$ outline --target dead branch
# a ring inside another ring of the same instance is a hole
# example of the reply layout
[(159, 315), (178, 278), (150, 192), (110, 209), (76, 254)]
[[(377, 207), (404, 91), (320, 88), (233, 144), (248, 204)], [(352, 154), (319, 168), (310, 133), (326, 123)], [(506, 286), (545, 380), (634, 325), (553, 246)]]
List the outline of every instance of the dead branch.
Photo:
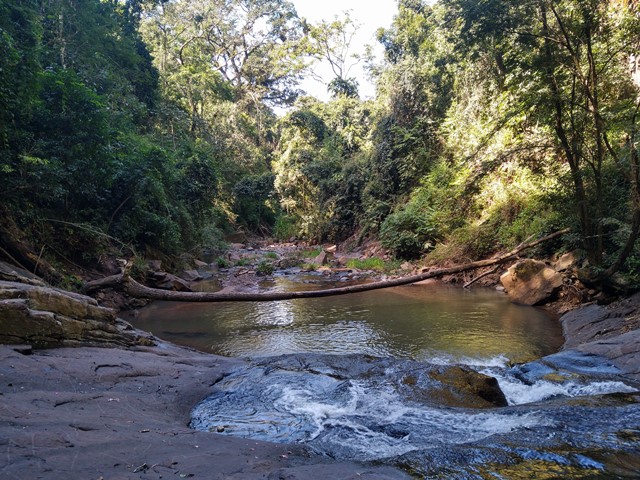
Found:
[(498, 271), (499, 270), (501, 265), (499, 264), (490, 270), (474, 278), (467, 282), (463, 285), (463, 288), (467, 288), (481, 279), (490, 275)]

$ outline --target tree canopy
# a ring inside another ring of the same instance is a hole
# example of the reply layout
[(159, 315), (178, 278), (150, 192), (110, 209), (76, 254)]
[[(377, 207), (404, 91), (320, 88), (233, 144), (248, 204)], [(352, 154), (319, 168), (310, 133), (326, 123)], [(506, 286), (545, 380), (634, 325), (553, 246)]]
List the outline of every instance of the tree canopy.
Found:
[[(352, 52), (350, 42), (359, 25), (347, 14), (314, 24), (300, 17), (288, 0), (64, 0), (15, 2), (0, 0), (0, 169), (2, 210), (43, 255), (89, 265), (114, 246), (134, 255), (168, 255), (220, 247), (225, 234), (240, 228), (264, 235), (322, 241), (377, 239), (396, 256), (436, 262), (451, 258), (475, 260), (564, 227), (572, 227), (573, 236), (549, 248), (584, 251), (585, 277), (597, 284), (622, 272), (630, 279), (640, 279), (640, 193), (638, 149), (640, 18), (635, 6), (626, 2), (573, 0), (478, 1), (464, 0), (400, 0), (391, 27), (377, 31), (385, 58), (377, 64), (363, 52)], [(332, 77), (321, 79), (332, 94), (326, 103), (304, 94), (299, 85), (319, 61), (329, 62)], [(361, 99), (349, 67), (364, 60), (377, 85), (376, 99)]]

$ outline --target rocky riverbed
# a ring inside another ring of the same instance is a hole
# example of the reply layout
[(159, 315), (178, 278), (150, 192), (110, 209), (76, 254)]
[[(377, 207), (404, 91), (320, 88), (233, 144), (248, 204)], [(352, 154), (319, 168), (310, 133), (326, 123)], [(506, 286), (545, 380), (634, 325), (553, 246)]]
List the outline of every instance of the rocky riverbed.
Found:
[[(323, 478), (409, 478), (397, 463), (388, 465), (334, 459), (301, 445), (286, 443), (279, 444), (192, 430), (189, 426), (191, 409), (200, 401), (215, 391), (217, 382), (251, 366), (244, 361), (210, 355), (172, 345), (135, 330), (97, 307), (90, 298), (38, 286), (4, 282), (0, 285), (3, 319), (12, 318), (11, 326), (23, 316), (48, 327), (28, 328), (29, 335), (12, 330), (3, 339), (16, 344), (0, 346), (0, 477), (10, 479), (59, 479), (76, 478), (99, 479), (193, 478), (222, 479), (281, 478), (294, 479)], [(633, 386), (640, 380), (640, 295), (606, 307), (590, 305), (569, 313), (561, 319), (566, 337), (565, 349), (599, 356), (603, 364), (616, 365)], [(477, 444), (465, 449), (464, 445), (421, 453), (419, 463), (410, 452), (402, 461), (409, 470), (425, 464), (424, 458), (462, 464), (478, 460), (493, 447)], [(637, 451), (640, 425), (634, 423), (626, 428), (628, 445), (616, 459), (627, 479), (640, 469), (631, 452)], [(636, 395), (630, 394), (606, 401), (615, 419), (615, 410), (630, 402), (637, 403)], [(558, 422), (571, 412), (571, 407), (556, 408)], [(95, 316), (81, 329), (81, 317)], [(44, 347), (63, 346), (59, 348), (34, 349), (24, 342)], [(65, 346), (83, 344), (103, 346), (70, 348)], [(66, 324), (73, 336), (69, 339), (63, 328)], [(401, 388), (412, 387), (411, 380), (400, 384)], [(509, 442), (508, 433), (503, 433), (501, 441)], [(495, 471), (509, 472), (504, 465)]]
[(243, 366), (241, 361), (205, 354), (159, 342), (155, 347), (134, 347), (126, 350), (110, 348), (66, 348), (32, 351), (24, 347), (0, 346), (0, 479), (142, 479), (175, 478), (230, 479), (263, 479), (354, 478), (377, 479), (405, 478), (404, 473), (392, 468), (336, 461), (323, 456), (310, 454), (303, 446), (281, 445), (194, 431), (188, 427), (190, 412), (194, 405), (212, 391), (212, 385), (229, 373)]

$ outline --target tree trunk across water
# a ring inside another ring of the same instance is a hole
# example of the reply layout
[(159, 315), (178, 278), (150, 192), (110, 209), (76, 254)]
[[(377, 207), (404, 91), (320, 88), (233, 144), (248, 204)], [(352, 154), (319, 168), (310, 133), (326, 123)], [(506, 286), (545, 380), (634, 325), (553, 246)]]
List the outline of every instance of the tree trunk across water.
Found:
[(127, 272), (85, 284), (84, 292), (88, 292), (110, 287), (122, 288), (125, 292), (133, 297), (156, 300), (192, 302), (278, 301), (305, 298), (313, 298), (342, 295), (417, 283), (424, 280), (500, 264), (512, 260), (521, 252), (567, 233), (570, 229), (564, 229), (529, 243), (522, 244), (515, 249), (503, 255), (489, 259), (472, 262), (452, 267), (435, 269), (415, 275), (358, 285), (313, 291), (291, 292), (240, 292), (230, 293), (208, 292), (187, 292), (169, 291), (147, 287), (132, 279)]

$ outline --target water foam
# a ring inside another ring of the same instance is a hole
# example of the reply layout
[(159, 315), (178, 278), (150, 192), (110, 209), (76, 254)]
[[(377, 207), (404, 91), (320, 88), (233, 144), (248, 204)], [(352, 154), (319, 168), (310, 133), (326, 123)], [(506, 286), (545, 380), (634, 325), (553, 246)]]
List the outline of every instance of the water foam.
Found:
[(451, 365), (465, 365), (474, 368), (492, 368), (505, 368), (509, 366), (511, 362), (507, 356), (503, 355), (498, 355), (484, 358), (480, 357), (457, 356), (443, 353), (440, 353), (420, 359), (425, 362), (436, 365), (442, 365), (446, 366)]
[(532, 385), (527, 385), (520, 383), (499, 380), (499, 383), (510, 405), (519, 405), (539, 402), (560, 396), (571, 397), (590, 396), (617, 393), (629, 393), (636, 390), (621, 382), (613, 381), (606, 381), (581, 384), (570, 381), (566, 383), (560, 384), (547, 381), (541, 381), (537, 382)]
[(585, 396), (591, 396), (618, 393), (633, 393), (636, 389), (620, 381), (610, 380), (590, 380), (582, 381), (578, 378), (567, 377), (562, 381), (562, 374), (559, 380), (553, 381), (545, 379), (539, 379), (532, 382), (526, 382), (513, 375), (512, 371), (494, 368), (486, 368), (480, 372), (495, 377), (498, 381), (499, 385), (505, 396), (509, 405), (521, 405), (540, 402), (557, 397), (567, 397), (571, 398)]
[(518, 429), (545, 424), (544, 420), (534, 413), (518, 414), (483, 413), (473, 414), (463, 411), (411, 406), (391, 388), (360, 381), (349, 381), (340, 386), (343, 391), (338, 400), (325, 397), (323, 392), (281, 385), (274, 385), (279, 390), (273, 406), (279, 411), (313, 424), (315, 428), (305, 438), (298, 440), (313, 445), (321, 445), (324, 451), (340, 452), (340, 456), (365, 459), (388, 458), (415, 450), (451, 444), (460, 444), (485, 438), (495, 434), (509, 433)]

